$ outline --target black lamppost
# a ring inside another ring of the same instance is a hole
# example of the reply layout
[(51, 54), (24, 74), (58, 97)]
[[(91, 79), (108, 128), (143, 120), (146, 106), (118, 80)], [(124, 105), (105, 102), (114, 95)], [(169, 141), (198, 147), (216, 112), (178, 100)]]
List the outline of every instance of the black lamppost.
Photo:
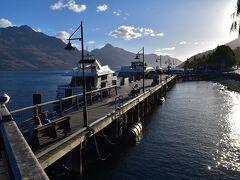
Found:
[(162, 61), (161, 60), (161, 56), (160, 54), (159, 59), (158, 58), (156, 59), (156, 63), (158, 63), (158, 59), (160, 63), (159, 66), (160, 64), (159, 68), (161, 68)]
[[(81, 20), (81, 25), (73, 32), (69, 38), (70, 39), (66, 39), (69, 41), (67, 45), (64, 49), (67, 50), (73, 50), (76, 48), (74, 47), (73, 47), (70, 41), (73, 40), (77, 40), (81, 41), (81, 59), (83, 60), (79, 61), (80, 65), (82, 62), (82, 69), (83, 85), (83, 110), (84, 126), (87, 127), (88, 125), (88, 120), (87, 109), (86, 92), (86, 87), (85, 72), (84, 57), (84, 53), (83, 36), (83, 24)], [(72, 38), (72, 37), (81, 27), (81, 37), (77, 38)]]
[(157, 64), (159, 60), (160, 65), (159, 63), (159, 67), (160, 79), (160, 83), (162, 80), (161, 72), (162, 73), (161, 71), (162, 61), (161, 55), (160, 54), (159, 59), (157, 57), (156, 62)]
[(136, 55), (135, 59), (139, 59), (139, 56), (142, 55), (143, 59), (143, 94), (145, 92), (144, 87), (145, 87), (144, 83), (145, 75), (145, 66), (144, 53), (144, 47), (141, 47), (143, 48), (139, 51), (138, 52)]

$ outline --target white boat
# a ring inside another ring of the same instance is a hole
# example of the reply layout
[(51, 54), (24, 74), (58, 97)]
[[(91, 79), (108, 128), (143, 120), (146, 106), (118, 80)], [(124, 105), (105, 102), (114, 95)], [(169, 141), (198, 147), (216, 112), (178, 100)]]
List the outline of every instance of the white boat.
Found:
[[(85, 69), (84, 70), (86, 86), (86, 91), (96, 90), (102, 88), (109, 87), (117, 84), (117, 77), (114, 71), (110, 69), (108, 65), (102, 66), (99, 61), (99, 60), (95, 59), (94, 56), (88, 55), (84, 57), (84, 65)], [(83, 60), (80, 60), (77, 67), (73, 68), (72, 71), (70, 71), (64, 74), (64, 76), (69, 76), (71, 77), (71, 81), (70, 83), (66, 85), (62, 85), (58, 86), (57, 91), (57, 99), (73, 95), (80, 94), (83, 92), (83, 76), (82, 70)]]
[(122, 66), (120, 70), (118, 72), (118, 76), (121, 77), (133, 77), (138, 78), (136, 79), (142, 78), (143, 74), (143, 66), (144, 68), (144, 73), (147, 74), (151, 72), (155, 72), (155, 69), (152, 67), (148, 66), (141, 61), (133, 61), (132, 63), (131, 61), (131, 66)]

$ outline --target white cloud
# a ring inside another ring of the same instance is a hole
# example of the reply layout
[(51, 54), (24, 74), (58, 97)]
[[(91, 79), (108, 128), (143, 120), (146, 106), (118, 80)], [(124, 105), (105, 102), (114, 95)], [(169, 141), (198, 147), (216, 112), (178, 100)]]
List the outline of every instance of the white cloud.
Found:
[(176, 49), (176, 47), (168, 47), (166, 48), (162, 48), (154, 50), (157, 52), (166, 51), (172, 51)]
[(58, 38), (65, 42), (70, 36), (70, 34), (68, 32), (64, 31), (60, 31), (56, 34), (56, 38)]
[(94, 41), (88, 41), (87, 43), (92, 45), (93, 44), (97, 43)]
[(117, 16), (121, 16), (122, 15), (122, 11), (120, 10), (117, 10), (113, 11), (113, 14)]
[(159, 33), (155, 34), (155, 36), (162, 37), (164, 36), (164, 33)]
[(157, 50), (159, 49), (155, 50), (155, 52), (157, 55), (168, 56), (172, 56), (172, 54), (171, 53), (161, 52)]
[(64, 0), (59, 0), (59, 1), (49, 7), (53, 10), (60, 10), (64, 8), (66, 8), (74, 12), (79, 13), (80, 13), (86, 10), (86, 5), (82, 4), (78, 4), (74, 1), (76, 0), (68, 0), (65, 4)]
[(181, 45), (186, 45), (188, 43), (186, 41), (182, 41), (178, 43)]
[(108, 34), (111, 36), (117, 38), (121, 38), (125, 40), (129, 40), (138, 38), (144, 36), (150, 36), (154, 37), (156, 36), (161, 37), (159, 36), (164, 36), (164, 33), (155, 33), (154, 30), (153, 30), (149, 28), (143, 28), (138, 27), (136, 28), (132, 26), (128, 26), (122, 25), (113, 31)]
[(1, 18), (0, 21), (0, 27), (6, 28), (5, 27), (13, 26), (12, 22), (11, 22), (8, 20), (4, 18)]
[(109, 7), (105, 4), (101, 5), (100, 5), (96, 7), (96, 11), (98, 12), (102, 12), (107, 10), (108, 8)]
[(63, 4), (63, 0), (60, 0), (49, 7), (53, 10), (60, 10), (66, 7), (64, 3)]
[(119, 27), (115, 30), (109, 33), (110, 36), (117, 38), (121, 38), (125, 40), (129, 40), (138, 38), (142, 36), (142, 34), (136, 31), (138, 30), (134, 27), (130, 26), (125, 26), (123, 25)]
[(194, 42), (194, 45), (199, 45), (199, 42)]

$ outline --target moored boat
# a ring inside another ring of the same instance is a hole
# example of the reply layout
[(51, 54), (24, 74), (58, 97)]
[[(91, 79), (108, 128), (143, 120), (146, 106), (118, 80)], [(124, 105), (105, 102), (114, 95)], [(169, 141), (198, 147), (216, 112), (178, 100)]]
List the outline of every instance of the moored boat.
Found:
[(69, 76), (71, 77), (71, 81), (69, 84), (63, 85), (58, 86), (57, 93), (57, 99), (63, 98), (72, 95), (81, 94), (83, 91), (83, 75), (82, 71), (83, 63), (84, 62), (85, 77), (86, 87), (86, 91), (96, 90), (102, 88), (110, 87), (117, 84), (117, 77), (115, 73), (115, 71), (111, 70), (108, 65), (103, 66), (99, 63), (101, 62), (93, 56), (91, 55), (85, 55), (84, 60), (80, 60), (77, 66), (70, 71), (64, 74), (64, 76)]

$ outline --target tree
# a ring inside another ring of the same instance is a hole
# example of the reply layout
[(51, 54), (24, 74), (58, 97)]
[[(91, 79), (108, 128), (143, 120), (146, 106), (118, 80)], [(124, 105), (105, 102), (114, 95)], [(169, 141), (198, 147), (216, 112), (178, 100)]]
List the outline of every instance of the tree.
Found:
[(216, 70), (224, 70), (230, 68), (236, 64), (236, 59), (235, 54), (229, 46), (223, 45), (222, 46), (218, 46), (216, 49), (209, 57), (206, 61), (208, 68)]

